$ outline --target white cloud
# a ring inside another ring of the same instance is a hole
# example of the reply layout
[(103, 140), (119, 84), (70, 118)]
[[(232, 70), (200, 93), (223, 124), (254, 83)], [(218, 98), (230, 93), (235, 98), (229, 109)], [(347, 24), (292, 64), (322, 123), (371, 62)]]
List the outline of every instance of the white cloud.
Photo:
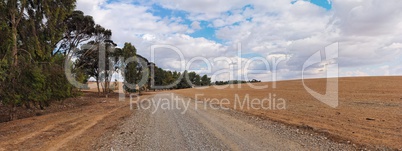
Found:
[(154, 35), (150, 34), (145, 34), (142, 36), (142, 40), (143, 39), (147, 41), (152, 41), (156, 39), (156, 37)]
[[(341, 76), (375, 75), (370, 69), (364, 69), (359, 67), (368, 66), (388, 74), (402, 74), (401, 71), (395, 70), (401, 62), (402, 54), (402, 9), (402, 3), (398, 0), (383, 1), (379, 0), (328, 0), (332, 5), (332, 9), (328, 11), (307, 1), (299, 0), (292, 4), (292, 0), (275, 0), (269, 3), (263, 0), (240, 1), (242, 0), (228, 1), (220, 0), (216, 1), (204, 0), (187, 1), (183, 0), (154, 0), (143, 5), (135, 5), (127, 2), (120, 3), (114, 2), (108, 3), (104, 0), (78, 0), (77, 8), (94, 17), (95, 21), (105, 27), (113, 30), (113, 38), (117, 43), (132, 42), (137, 48), (139, 53), (146, 57), (150, 56), (149, 46), (157, 44), (165, 44), (177, 47), (183, 53), (186, 61), (198, 56), (211, 59), (218, 57), (232, 57), (236, 54), (237, 44), (241, 42), (243, 54), (254, 53), (264, 57), (277, 54), (290, 56), (288, 60), (279, 65), (280, 79), (301, 78), (301, 66), (307, 58), (316, 52), (335, 42), (339, 42), (339, 57), (337, 61), (341, 69), (347, 68), (347, 72), (342, 72)], [(159, 54), (157, 64), (165, 69), (178, 70), (178, 57), (172, 51), (165, 50)], [(204, 38), (196, 38), (188, 35), (203, 28), (199, 22), (205, 22), (215, 29), (215, 36), (224, 43)], [(174, 16), (162, 17), (152, 14), (152, 3), (167, 9), (186, 12), (185, 19), (180, 16)], [(321, 69), (312, 70), (311, 74), (322, 75)], [(215, 65), (219, 67), (228, 68), (228, 65), (220, 64)], [(265, 75), (254, 75), (260, 79)]]
[(200, 22), (196, 21), (194, 21), (194, 23), (193, 21), (191, 25), (192, 29), (198, 30), (199, 29), (201, 29)]
[(243, 6), (248, 3), (246, 1), (238, 0), (233, 0), (229, 1), (223, 0), (194, 0), (190, 1), (186, 0), (154, 0), (154, 2), (159, 4), (166, 8), (185, 11), (190, 13), (192, 15), (188, 16), (193, 20), (207, 20), (216, 18), (220, 17), (220, 14), (224, 12), (243, 7)]
[(85, 14), (90, 15), (94, 17), (95, 22), (107, 28), (112, 30), (113, 34), (113, 39), (119, 43), (123, 43), (126, 41), (130, 42), (138, 39), (136, 38), (141, 38), (145, 34), (152, 34), (156, 35), (161, 34), (181, 33), (185, 33), (188, 29), (187, 25), (180, 24), (180, 19), (176, 18), (163, 18), (154, 15), (148, 11), (150, 8), (146, 6), (135, 5), (128, 3), (116, 3), (118, 2), (107, 3), (103, 0), (78, 0), (77, 5), (77, 9), (83, 10)]
[(394, 33), (396, 29), (400, 29), (397, 24), (401, 22), (401, 14), (402, 2), (395, 0), (386, 1), (376, 0), (369, 0), (363, 1), (351, 0), (343, 1), (339, 0), (333, 2), (334, 14), (334, 19), (343, 33), (348, 35), (369, 36), (375, 36)]
[[(225, 46), (216, 42), (202, 38), (194, 38), (188, 35), (184, 34), (176, 34), (172, 35), (166, 36), (160, 38), (156, 44), (162, 46), (167, 45), (179, 51), (177, 52), (167, 47), (162, 47), (155, 50), (156, 54), (155, 55), (155, 63), (160, 67), (169, 69), (174, 70), (180, 70), (180, 66), (173, 66), (169, 60), (173, 60), (176, 61), (181, 60), (180, 55), (184, 56), (184, 60), (187, 62), (193, 58), (198, 57), (202, 57), (207, 59), (216, 57), (224, 55), (228, 48)], [(145, 51), (139, 52), (146, 56), (150, 56), (151, 51)]]

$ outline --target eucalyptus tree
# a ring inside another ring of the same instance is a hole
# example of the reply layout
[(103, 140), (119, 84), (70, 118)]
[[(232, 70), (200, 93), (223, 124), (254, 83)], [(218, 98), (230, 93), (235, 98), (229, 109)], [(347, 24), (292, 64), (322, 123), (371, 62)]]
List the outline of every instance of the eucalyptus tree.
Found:
[(59, 44), (59, 45), (58, 49), (53, 53), (56, 54), (60, 52), (64, 54), (65, 55), (69, 54), (72, 49), (77, 48), (80, 43), (90, 40), (94, 34), (95, 30), (95, 23), (92, 16), (86, 15), (81, 11), (80, 10), (76, 10), (69, 15), (68, 15), (64, 22), (66, 22), (65, 23), (67, 27), (64, 33), (63, 32), (63, 37)]
[[(122, 55), (124, 59), (124, 62), (122, 62), (122, 65), (124, 69), (123, 76), (124, 80), (123, 84), (125, 85), (123, 87), (125, 91), (131, 93), (136, 91), (136, 86), (137, 80), (136, 75), (137, 77), (137, 68), (138, 64), (135, 60), (134, 62), (136, 55), (136, 48), (130, 43), (125, 43), (123, 48), (122, 49)], [(127, 61), (130, 57), (132, 61), (126, 63), (126, 59)]]
[[(16, 118), (15, 113), (16, 106), (25, 105), (29, 106), (30, 103), (38, 104), (42, 107), (48, 103), (53, 98), (58, 98), (66, 95), (65, 94), (71, 92), (71, 88), (66, 81), (63, 73), (57, 72), (61, 70), (62, 66), (58, 64), (62, 57), (56, 56), (52, 56), (52, 52), (56, 47), (57, 43), (62, 39), (63, 33), (66, 28), (64, 21), (68, 15), (72, 12), (75, 6), (75, 0), (46, 0), (42, 1), (36, 0), (4, 0), (0, 2), (0, 16), (1, 20), (0, 27), (1, 36), (0, 45), (0, 70), (1, 77), (0, 92), (0, 97), (3, 104), (11, 105), (10, 116), (11, 121)], [(63, 85), (63, 89), (59, 89), (50, 79), (59, 81)]]
[(102, 86), (103, 93), (107, 96), (110, 90), (110, 84), (111, 78), (113, 74), (117, 69), (117, 51), (113, 50), (116, 45), (112, 40), (110, 40), (111, 35), (111, 31), (103, 28), (103, 27), (98, 26), (95, 36), (95, 40), (91, 41), (84, 45), (81, 50), (76, 53), (77, 59), (75, 64), (75, 68), (82, 70), (85, 74), (91, 77), (95, 78), (97, 84), (98, 94), (100, 96), (100, 86)]

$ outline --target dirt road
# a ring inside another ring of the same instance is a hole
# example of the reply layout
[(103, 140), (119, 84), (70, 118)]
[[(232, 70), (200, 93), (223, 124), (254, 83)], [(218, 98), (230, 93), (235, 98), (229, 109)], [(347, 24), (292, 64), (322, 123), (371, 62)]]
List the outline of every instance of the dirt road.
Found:
[(220, 108), (212, 104), (206, 104), (178, 96), (172, 93), (162, 93), (156, 95), (150, 99), (139, 102), (134, 115), (128, 118), (113, 132), (105, 134), (97, 143), (96, 149), (105, 150), (313, 150), (347, 150), (356, 149), (351, 145), (339, 143), (331, 141), (325, 137), (294, 128), (278, 123), (267, 120), (262, 120), (255, 116), (246, 115), (246, 114), (228, 109)]
[(91, 150), (98, 138), (103, 135), (105, 131), (113, 130), (123, 118), (131, 115), (128, 101), (124, 102), (120, 102), (117, 97), (117, 95), (111, 98), (97, 97), (95, 94), (87, 93), (83, 96), (76, 99), (86, 103), (87, 105), (61, 111), (40, 116), (31, 117), (4, 123), (0, 123), (0, 151), (5, 150)]

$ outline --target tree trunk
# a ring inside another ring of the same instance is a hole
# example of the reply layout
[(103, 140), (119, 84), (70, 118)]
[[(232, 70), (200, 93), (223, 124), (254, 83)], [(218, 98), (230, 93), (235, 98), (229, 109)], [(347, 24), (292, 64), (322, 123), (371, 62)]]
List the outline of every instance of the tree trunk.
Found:
[(97, 86), (98, 92), (98, 96), (100, 96), (100, 92), (99, 81), (97, 77), (96, 79)]
[(105, 72), (105, 78), (104, 85), (105, 91), (104, 92), (106, 96), (107, 97), (109, 93), (109, 74), (107, 70)]
[[(17, 34), (18, 34), (17, 27), (16, 15), (15, 11), (11, 11), (10, 14), (11, 20), (12, 44), (12, 50), (11, 57), (13, 58), (11, 68), (12, 68), (16, 69), (18, 64), (18, 58), (17, 53), (18, 53)], [(12, 103), (9, 114), (10, 121), (12, 121), (16, 119), (16, 106), (15, 102), (10, 102)], [(15, 76), (18, 75), (14, 72), (12, 72), (12, 81), (11, 81), (13, 85), (16, 84), (17, 77)]]
[(17, 119), (16, 110), (16, 105), (14, 104), (12, 104), (12, 106), (10, 110), (9, 115), (10, 121), (12, 121)]
[(14, 11), (12, 11), (10, 15), (11, 19), (12, 37), (12, 52), (13, 62), (12, 64), (14, 67), (17, 66), (18, 62), (18, 57), (17, 55), (18, 51), (17, 36), (18, 32), (17, 30), (16, 15)]
[(108, 84), (107, 78), (109, 77), (106, 77), (105, 80), (104, 85), (105, 91), (103, 92), (107, 95), (109, 93)]
[(109, 86), (108, 82), (108, 81), (109, 80), (105, 79), (105, 95), (107, 99), (108, 97), (109, 91), (108, 84)]
[(18, 32), (17, 28), (20, 21), (23, 15), (24, 11), (24, 5), (26, 1), (21, 1), (21, 10), (18, 10), (18, 5), (16, 1), (10, 1), (11, 4), (12, 2), (12, 7), (9, 13), (10, 13), (11, 20), (12, 40), (13, 44), (12, 45), (12, 57), (14, 58), (13, 61), (13, 66), (15, 66), (16, 67), (18, 63), (18, 55), (17, 57), (18, 51), (18, 42), (17, 38)]

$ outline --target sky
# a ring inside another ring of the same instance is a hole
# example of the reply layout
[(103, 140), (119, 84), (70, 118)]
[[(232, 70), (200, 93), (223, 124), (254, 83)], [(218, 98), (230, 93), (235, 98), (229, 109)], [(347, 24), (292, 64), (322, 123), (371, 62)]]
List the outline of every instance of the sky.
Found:
[[(212, 80), (249, 79), (256, 79), (264, 81), (322, 77), (374, 76), (402, 75), (402, 8), (402, 1), (398, 0), (252, 0), (161, 0), (77, 0), (77, 9), (93, 17), (96, 23), (112, 30), (113, 34), (112, 38), (121, 48), (126, 41), (132, 43), (137, 49), (137, 53), (156, 63), (157, 66), (167, 70), (178, 71), (188, 70), (212, 76)], [(315, 61), (311, 65), (308, 61)]]

